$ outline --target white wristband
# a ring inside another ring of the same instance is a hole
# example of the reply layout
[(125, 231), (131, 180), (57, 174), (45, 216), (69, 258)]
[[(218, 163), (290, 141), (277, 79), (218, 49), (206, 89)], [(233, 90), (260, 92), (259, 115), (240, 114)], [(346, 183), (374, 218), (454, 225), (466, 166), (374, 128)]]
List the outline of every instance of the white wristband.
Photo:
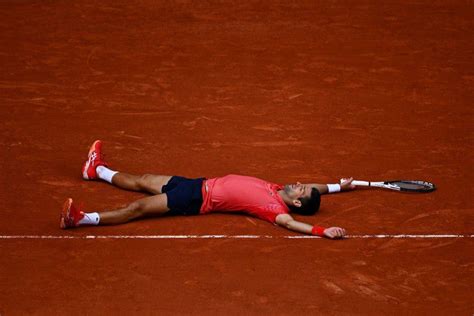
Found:
[(327, 184), (328, 189), (328, 193), (333, 193), (342, 191), (341, 190), (341, 186), (338, 184)]

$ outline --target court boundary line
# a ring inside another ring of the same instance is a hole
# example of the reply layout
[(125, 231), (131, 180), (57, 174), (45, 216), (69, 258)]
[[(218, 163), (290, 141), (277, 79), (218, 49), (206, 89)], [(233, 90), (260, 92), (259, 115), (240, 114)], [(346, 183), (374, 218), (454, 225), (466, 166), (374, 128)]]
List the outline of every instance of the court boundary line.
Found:
[[(81, 236), (73, 235), (0, 235), (0, 239), (166, 239), (247, 239), (323, 239), (323, 237), (306, 235), (284, 235), (280, 236), (266, 235), (85, 235)], [(345, 239), (427, 239), (450, 238), (474, 238), (474, 234), (367, 234), (363, 235), (348, 235), (343, 238)]]

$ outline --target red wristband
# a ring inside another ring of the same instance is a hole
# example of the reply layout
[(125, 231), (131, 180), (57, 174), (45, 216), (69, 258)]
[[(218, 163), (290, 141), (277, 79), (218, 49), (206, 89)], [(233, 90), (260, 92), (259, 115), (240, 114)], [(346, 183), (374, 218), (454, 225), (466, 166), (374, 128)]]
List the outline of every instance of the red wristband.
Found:
[(312, 231), (311, 230), (312, 235), (319, 236), (324, 236), (324, 232), (325, 228), (320, 226), (313, 226)]

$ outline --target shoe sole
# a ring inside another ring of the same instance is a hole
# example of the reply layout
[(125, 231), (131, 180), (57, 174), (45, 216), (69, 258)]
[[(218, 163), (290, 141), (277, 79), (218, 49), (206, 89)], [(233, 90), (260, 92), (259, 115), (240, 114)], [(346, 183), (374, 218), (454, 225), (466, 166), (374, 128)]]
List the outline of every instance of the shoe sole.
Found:
[(102, 141), (100, 140), (96, 140), (91, 146), (88, 153), (88, 158), (90, 158), (90, 157), (94, 151), (95, 149), (95, 145), (100, 142)]
[(60, 218), (60, 228), (62, 229), (66, 229), (68, 228), (65, 222), (65, 217), (66, 219), (69, 215), (70, 209), (73, 202), (72, 198), (68, 198), (65, 202), (63, 206), (63, 207)]
[(88, 153), (88, 159), (85, 164), (85, 167), (83, 167), (82, 175), (84, 180), (92, 180), (94, 179), (90, 179), (87, 174), (87, 171), (89, 167), (89, 159), (92, 154), (95, 150), (95, 147), (97, 143), (101, 142), (101, 140), (96, 140), (91, 146)]
[(83, 166), (82, 176), (83, 174), (83, 179), (86, 180), (92, 180), (90, 179), (89, 178), (87, 172), (87, 170), (89, 166), (89, 162), (88, 160), (85, 164), (84, 168)]

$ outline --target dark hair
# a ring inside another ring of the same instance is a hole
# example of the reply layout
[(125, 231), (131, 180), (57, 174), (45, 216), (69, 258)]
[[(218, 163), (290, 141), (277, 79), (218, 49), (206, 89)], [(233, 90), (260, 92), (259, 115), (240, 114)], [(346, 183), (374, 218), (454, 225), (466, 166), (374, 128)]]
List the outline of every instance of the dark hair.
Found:
[(320, 205), (320, 195), (319, 191), (315, 188), (312, 188), (311, 194), (310, 197), (299, 198), (298, 200), (303, 204), (299, 207), (293, 205), (289, 206), (290, 210), (295, 213), (303, 215), (312, 215), (316, 213), (319, 209)]

